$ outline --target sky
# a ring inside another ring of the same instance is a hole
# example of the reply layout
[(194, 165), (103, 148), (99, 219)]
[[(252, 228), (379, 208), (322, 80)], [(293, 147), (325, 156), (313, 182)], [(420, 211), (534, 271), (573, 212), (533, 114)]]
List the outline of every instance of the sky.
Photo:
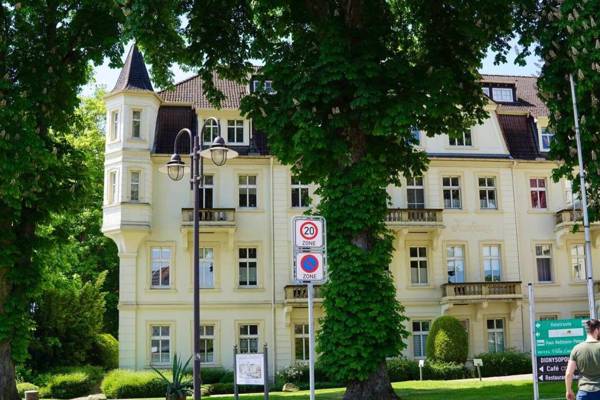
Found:
[[(527, 60), (527, 65), (523, 67), (518, 66), (513, 63), (516, 53), (516, 47), (509, 54), (507, 63), (499, 65), (494, 65), (494, 55), (490, 51), (484, 60), (480, 72), (486, 74), (515, 75), (535, 76), (539, 75), (541, 63), (537, 57), (531, 55)], [(82, 93), (84, 96), (91, 95), (96, 85), (104, 86), (108, 90), (112, 89), (119, 75), (120, 69), (111, 69), (108, 65), (108, 60), (105, 60), (104, 64), (95, 68), (94, 73), (95, 83), (88, 84), (83, 88)], [(172, 68), (174, 74), (174, 81), (179, 82), (195, 74), (191, 72), (184, 72), (177, 65)], [(126, 52), (123, 56), (123, 60), (126, 58)], [(128, 51), (129, 47), (125, 49)]]

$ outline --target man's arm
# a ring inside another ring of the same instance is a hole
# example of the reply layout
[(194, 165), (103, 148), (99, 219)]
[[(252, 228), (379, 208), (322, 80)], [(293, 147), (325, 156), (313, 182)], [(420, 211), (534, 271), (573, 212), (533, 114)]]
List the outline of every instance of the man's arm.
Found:
[(577, 368), (576, 362), (572, 359), (569, 359), (565, 375), (566, 397), (567, 400), (575, 400), (575, 395), (572, 388), (573, 382), (574, 374)]

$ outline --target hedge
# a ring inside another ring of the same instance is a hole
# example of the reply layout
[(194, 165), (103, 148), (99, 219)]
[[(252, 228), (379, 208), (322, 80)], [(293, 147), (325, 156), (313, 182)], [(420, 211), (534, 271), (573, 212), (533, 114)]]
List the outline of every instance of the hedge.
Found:
[(531, 359), (531, 355), (528, 353), (523, 353), (511, 350), (510, 351), (491, 353), (483, 353), (476, 356), (473, 358), (480, 358), (483, 362), (481, 369), (482, 376), (486, 377), (495, 376), (502, 376), (522, 374), (527, 374), (532, 372)]
[(466, 362), (468, 354), (468, 336), (465, 329), (458, 319), (451, 316), (441, 316), (434, 321), (429, 331), (426, 343), (426, 355), (428, 360), (463, 364)]
[(227, 383), (233, 383), (233, 372), (226, 370), (222, 368), (201, 368), (201, 376), (202, 384)]
[(25, 392), (35, 390), (39, 391), (39, 387), (33, 384), (25, 382), (17, 384), (17, 388), (18, 394), (20, 398), (24, 398)]
[(40, 389), (40, 396), (45, 398), (68, 399), (90, 395), (96, 385), (85, 372), (75, 372), (73, 373), (61, 374), (53, 375), (45, 386)]
[[(274, 385), (280, 389), (286, 383), (293, 383), (302, 389), (309, 380), (309, 368), (308, 364), (304, 364), (298, 363), (282, 370), (277, 373)], [(341, 383), (337, 383), (330, 377), (325, 369), (320, 366), (318, 361), (315, 366), (315, 381), (317, 384), (321, 383), (325, 384), (322, 388), (328, 387), (345, 386)]]
[(160, 377), (153, 371), (113, 370), (107, 374), (102, 382), (101, 387), (102, 392), (109, 398), (115, 399), (130, 398), (139, 398), (164, 397), (166, 393), (166, 385)]
[(111, 334), (105, 333), (96, 335), (93, 347), (93, 351), (91, 357), (93, 363), (106, 369), (106, 370), (110, 370), (118, 368), (119, 356), (119, 342)]
[[(445, 380), (462, 379), (470, 376), (469, 372), (463, 364), (453, 363), (448, 363), (436, 361), (426, 361), (423, 370), (423, 380)], [(388, 373), (391, 381), (395, 382), (413, 380), (419, 380), (420, 376), (418, 362), (414, 360), (410, 360), (400, 357), (399, 358), (389, 359), (387, 362)]]

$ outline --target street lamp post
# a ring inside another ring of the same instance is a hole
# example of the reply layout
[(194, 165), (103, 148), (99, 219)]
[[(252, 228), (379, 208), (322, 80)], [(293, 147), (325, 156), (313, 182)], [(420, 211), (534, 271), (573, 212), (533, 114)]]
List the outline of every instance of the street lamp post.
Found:
[[(226, 147), (224, 140), (220, 135), (220, 124), (216, 118), (211, 117), (205, 120), (198, 134), (194, 136), (190, 130), (186, 128), (181, 129), (176, 135), (174, 143), (174, 152), (166, 166), (167, 172), (170, 179), (177, 181), (181, 180), (185, 173), (185, 164), (177, 150), (177, 146), (180, 138), (184, 133), (188, 135), (190, 142), (190, 156), (192, 161), (191, 170), (191, 189), (194, 193), (193, 222), (194, 227), (193, 250), (194, 289), (193, 302), (193, 335), (194, 339), (193, 350), (193, 392), (194, 400), (199, 400), (201, 396), (201, 374), (200, 369), (201, 365), (200, 342), (200, 285), (199, 262), (199, 236), (200, 214), (199, 216), (201, 193), (203, 186), (203, 158), (211, 158), (214, 164), (218, 166), (224, 165), (228, 159), (236, 158), (238, 153)], [(217, 134), (211, 146), (203, 151), (201, 136), (207, 122), (216, 123)]]

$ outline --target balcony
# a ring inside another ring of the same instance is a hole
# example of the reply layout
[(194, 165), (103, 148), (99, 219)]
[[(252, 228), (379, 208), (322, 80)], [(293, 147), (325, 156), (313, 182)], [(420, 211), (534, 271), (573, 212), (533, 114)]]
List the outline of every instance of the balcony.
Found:
[(556, 226), (557, 228), (561, 226), (566, 224), (568, 225), (572, 225), (577, 222), (582, 223), (583, 217), (582, 210), (578, 209), (574, 209), (566, 209), (560, 210), (555, 214), (556, 222)]
[[(308, 290), (306, 285), (289, 285), (284, 287), (285, 293), (285, 303), (299, 303), (306, 304), (308, 296)], [(314, 285), (314, 300), (317, 302), (322, 302), (323, 299), (320, 285)]]
[[(199, 209), (199, 213), (201, 226), (211, 226), (219, 227), (217, 226), (230, 227), (235, 226), (236, 223), (235, 218), (235, 208), (211, 208), (209, 209)], [(189, 225), (193, 224), (193, 208), (184, 208), (182, 211), (182, 225)]]
[(507, 301), (522, 300), (522, 282), (518, 281), (510, 282), (478, 282), (456, 283), (442, 284), (442, 303), (463, 304), (476, 303), (488, 301)]
[(403, 209), (395, 208), (393, 209), (389, 209), (386, 218), (386, 224), (393, 228), (405, 228), (409, 227), (428, 228), (436, 229), (443, 228), (443, 209)]

